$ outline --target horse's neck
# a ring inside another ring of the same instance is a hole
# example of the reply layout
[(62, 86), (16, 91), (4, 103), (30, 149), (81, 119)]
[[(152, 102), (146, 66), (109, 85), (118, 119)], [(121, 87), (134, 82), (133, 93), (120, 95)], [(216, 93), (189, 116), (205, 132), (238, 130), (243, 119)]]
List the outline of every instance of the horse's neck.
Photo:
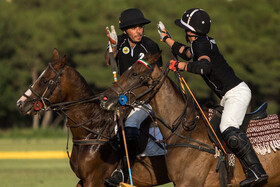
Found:
[[(106, 116), (107, 112), (102, 110), (97, 102), (89, 101), (81, 104), (75, 104), (66, 111), (66, 114), (68, 118), (67, 121), (68, 126), (76, 126), (82, 124), (86, 127), (94, 131), (99, 131), (106, 122), (106, 120), (99, 116)], [(67, 80), (69, 84), (68, 86), (69, 88), (65, 94), (65, 98), (64, 102), (78, 101), (84, 99), (89, 98), (95, 96), (85, 80), (79, 73), (72, 68), (68, 67), (70, 68)], [(88, 136), (93, 135), (89, 131), (82, 128), (70, 128), (74, 139), (89, 138)], [(101, 120), (95, 120), (99, 118)], [(87, 121), (91, 121), (87, 123)]]
[[(185, 104), (183, 100), (178, 92), (174, 87), (174, 86), (169, 79), (170, 78), (167, 78), (155, 96), (152, 100), (151, 103), (154, 113), (164, 119), (165, 122), (169, 125), (171, 125), (175, 120), (183, 111)], [(165, 132), (162, 132), (162, 133), (164, 137)], [(163, 128), (163, 130), (165, 129), (167, 128)]]
[[(192, 103), (185, 103), (184, 99), (183, 99), (181, 94), (169, 78), (167, 78), (160, 89), (151, 102), (152, 107), (156, 115), (160, 117), (171, 127), (174, 122), (183, 112), (187, 104), (187, 111), (186, 118), (187, 116), (187, 121), (193, 121), (194, 115), (193, 115), (195, 111), (194, 110)], [(171, 133), (171, 131), (162, 125), (160, 125), (161, 134), (162, 133), (164, 138), (167, 138)]]
[(84, 78), (83, 77), (83, 76), (74, 69), (73, 68), (68, 66), (68, 72), (65, 78), (67, 83), (68, 83), (67, 88), (65, 95), (65, 101), (72, 101), (86, 98), (94, 95), (91, 89)]

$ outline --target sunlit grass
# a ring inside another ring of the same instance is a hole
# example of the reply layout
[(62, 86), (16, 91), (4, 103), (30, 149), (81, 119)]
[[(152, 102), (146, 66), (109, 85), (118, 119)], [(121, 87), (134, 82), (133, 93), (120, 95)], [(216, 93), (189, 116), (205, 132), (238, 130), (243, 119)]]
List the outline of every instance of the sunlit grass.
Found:
[[(1, 186), (10, 187), (31, 187), (29, 186), (44, 187), (57, 186), (66, 187), (75, 186), (79, 180), (71, 169), (68, 158), (64, 159), (4, 159), (0, 160), (0, 176)], [(17, 129), (8, 132), (2, 133), (0, 137), (0, 153), (6, 151), (66, 151), (67, 137), (66, 132), (58, 130), (58, 132), (54, 130), (46, 130), (49, 132), (40, 132), (44, 130), (33, 131), (32, 129)], [(72, 146), (72, 142), (70, 137), (69, 146), (69, 151), (71, 151)], [(161, 185), (160, 187), (173, 187), (172, 184)], [(40, 138), (39, 134), (44, 134), (43, 138)]]

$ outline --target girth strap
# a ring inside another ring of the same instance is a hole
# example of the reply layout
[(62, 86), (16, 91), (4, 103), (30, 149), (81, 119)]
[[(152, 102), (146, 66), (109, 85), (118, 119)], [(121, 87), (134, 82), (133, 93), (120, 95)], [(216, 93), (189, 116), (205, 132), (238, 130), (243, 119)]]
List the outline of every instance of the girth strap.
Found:
[(215, 150), (214, 148), (207, 145), (203, 143), (193, 140), (191, 141), (193, 141), (201, 145), (202, 146), (198, 146), (193, 144), (188, 143), (184, 144), (183, 143), (169, 144), (164, 147), (167, 149), (178, 147), (188, 147), (200, 150), (201, 151), (207, 152), (211, 154), (215, 154)]
[(84, 139), (80, 140), (73, 140), (73, 144), (76, 145), (86, 145), (99, 144), (103, 144), (109, 141), (107, 140), (109, 139)]

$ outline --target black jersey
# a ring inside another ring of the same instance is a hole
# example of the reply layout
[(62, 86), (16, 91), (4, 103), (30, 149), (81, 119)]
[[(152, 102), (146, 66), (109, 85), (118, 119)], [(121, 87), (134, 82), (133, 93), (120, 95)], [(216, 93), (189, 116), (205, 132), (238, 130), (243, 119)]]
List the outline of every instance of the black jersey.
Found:
[[(214, 90), (218, 97), (222, 97), (229, 90), (237, 85), (242, 82), (235, 74), (232, 68), (228, 64), (220, 52), (216, 44), (214, 39), (207, 36), (201, 36), (191, 43), (191, 52), (193, 56), (193, 62), (189, 63), (188, 66), (187, 71), (201, 74), (203, 78), (209, 87)], [(211, 63), (206, 65), (196, 60), (200, 57), (205, 55), (210, 58), (210, 62), (207, 61), (203, 63)], [(197, 71), (200, 67), (202, 71)], [(208, 68), (207, 71), (202, 68)], [(202, 72), (210, 72), (206, 74)]]
[[(139, 59), (143, 59), (144, 56), (149, 53), (152, 54), (160, 53), (160, 49), (158, 45), (153, 41), (149, 38), (145, 36), (143, 36), (141, 41), (140, 42), (136, 44), (134, 48), (131, 48), (130, 44), (129, 43), (129, 38), (124, 34), (118, 36), (118, 43), (117, 47), (118, 53), (116, 57), (116, 60), (119, 71), (120, 76), (121, 75), (132, 65)], [(160, 57), (156, 63), (160, 68), (162, 65), (162, 58)]]

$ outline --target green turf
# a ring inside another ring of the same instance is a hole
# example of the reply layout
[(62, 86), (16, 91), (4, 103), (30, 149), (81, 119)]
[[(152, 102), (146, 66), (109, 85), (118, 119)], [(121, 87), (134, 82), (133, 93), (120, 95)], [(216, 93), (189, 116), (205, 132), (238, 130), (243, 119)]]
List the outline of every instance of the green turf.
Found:
[[(8, 139), (4, 138), (6, 139), (0, 139), (0, 151), (40, 151), (47, 150), (58, 151), (62, 151), (66, 150), (66, 138), (56, 139), (27, 139), (23, 138), (17, 139)], [(72, 145), (71, 143), (69, 146), (69, 150), (72, 146)]]
[[(68, 187), (75, 186), (79, 180), (72, 171), (70, 167), (68, 159), (45, 159), (27, 160), (29, 159), (1, 160), (0, 158), (0, 186), (11, 187)], [(41, 138), (18, 138), (14, 139), (4, 138), (0, 138), (0, 151), (33, 151), (54, 150), (58, 150), (65, 151), (66, 143), (66, 138), (53, 139), (49, 138), (39, 139)], [(162, 187), (173, 187), (173, 185), (171, 184), (159, 186)], [(72, 145), (70, 140), (69, 150), (71, 150)]]
[(51, 159), (47, 160), (0, 160), (0, 176), (1, 186), (10, 187), (47, 187), (54, 186), (52, 187), (59, 186), (63, 187), (66, 186), (75, 186), (78, 181), (78, 179), (74, 174), (71, 169), (67, 159), (52, 160)]

